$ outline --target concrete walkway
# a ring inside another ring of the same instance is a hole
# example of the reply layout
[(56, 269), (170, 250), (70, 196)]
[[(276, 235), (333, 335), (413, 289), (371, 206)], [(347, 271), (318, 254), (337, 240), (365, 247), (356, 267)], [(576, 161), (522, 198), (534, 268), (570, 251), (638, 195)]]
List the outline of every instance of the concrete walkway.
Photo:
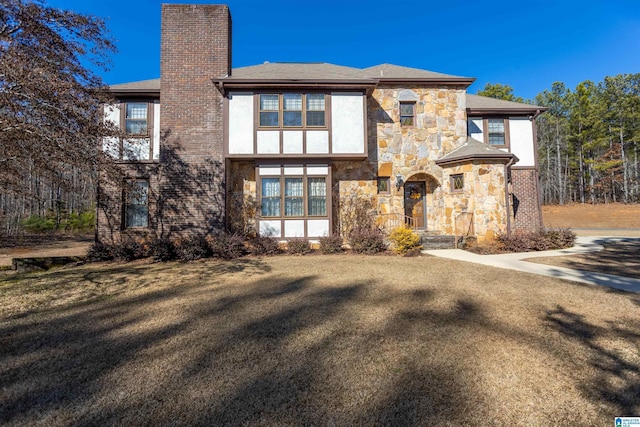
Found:
[(519, 271), (602, 286), (633, 292), (640, 293), (640, 279), (631, 278), (619, 276), (540, 264), (525, 261), (524, 259), (540, 257), (573, 255), (602, 250), (603, 246), (597, 242), (616, 241), (623, 240), (619, 237), (579, 236), (574, 247), (568, 249), (537, 252), (516, 253), (493, 255), (481, 255), (458, 249), (436, 250), (427, 250), (423, 252), (434, 256)]

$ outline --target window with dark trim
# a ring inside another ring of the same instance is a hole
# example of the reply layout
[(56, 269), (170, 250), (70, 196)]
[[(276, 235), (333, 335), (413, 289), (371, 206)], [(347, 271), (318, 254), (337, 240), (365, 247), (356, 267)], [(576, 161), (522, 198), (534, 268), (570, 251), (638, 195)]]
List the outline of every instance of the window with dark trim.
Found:
[(377, 177), (377, 188), (378, 194), (390, 194), (390, 177)]
[(462, 174), (455, 174), (450, 176), (450, 180), (451, 190), (453, 192), (462, 192), (464, 188), (464, 175)]
[(154, 101), (132, 100), (130, 101), (125, 101), (120, 104), (120, 128), (127, 135), (118, 141), (117, 152), (114, 149), (113, 156), (124, 161), (132, 161), (149, 160), (153, 159), (153, 144), (152, 140), (153, 118), (153, 111)]
[(260, 194), (261, 216), (266, 218), (327, 216), (327, 177), (287, 176), (285, 177), (262, 177)]
[(259, 109), (259, 118), (258, 116), (259, 127), (276, 128), (291, 128), (326, 127), (326, 101), (324, 93), (311, 93), (307, 94), (299, 93), (285, 93), (283, 94), (260, 94), (258, 103)]
[(485, 143), (486, 143), (492, 146), (509, 146), (508, 123), (508, 119), (502, 118), (488, 118), (484, 120), (485, 128)]
[(415, 111), (415, 102), (400, 102), (400, 122), (402, 127), (414, 127)]
[(149, 106), (147, 102), (130, 102), (125, 104), (125, 130), (128, 135), (139, 136), (147, 136), (149, 127), (148, 124), (148, 112)]
[(127, 186), (125, 190), (124, 219), (124, 228), (137, 228), (148, 227), (148, 190), (149, 184), (147, 180), (133, 180), (127, 182)]

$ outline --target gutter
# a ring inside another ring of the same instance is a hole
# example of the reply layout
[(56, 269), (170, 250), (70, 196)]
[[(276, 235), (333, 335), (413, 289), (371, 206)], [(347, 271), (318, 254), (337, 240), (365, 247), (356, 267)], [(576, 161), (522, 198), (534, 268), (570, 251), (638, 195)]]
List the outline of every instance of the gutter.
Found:
[(509, 193), (509, 182), (508, 175), (509, 177), (508, 171), (511, 166), (515, 163), (515, 158), (511, 158), (507, 164), (505, 164), (505, 199), (507, 218), (507, 236), (510, 237), (511, 235), (510, 207), (509, 198), (510, 200)]

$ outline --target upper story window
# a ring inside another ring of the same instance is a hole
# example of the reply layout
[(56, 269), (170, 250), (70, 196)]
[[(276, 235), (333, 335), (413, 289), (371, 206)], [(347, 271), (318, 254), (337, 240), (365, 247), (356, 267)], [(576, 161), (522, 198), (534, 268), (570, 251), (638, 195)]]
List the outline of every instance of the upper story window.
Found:
[(125, 104), (125, 129), (127, 134), (134, 136), (144, 136), (148, 135), (148, 110), (149, 112), (148, 103), (144, 102), (131, 102)]
[(139, 161), (152, 160), (154, 157), (154, 145), (152, 140), (154, 111), (154, 102), (142, 100), (125, 100), (119, 104), (118, 109), (110, 109), (107, 115), (107, 120), (111, 120), (119, 127), (123, 134), (122, 138), (105, 138), (105, 151), (108, 151), (114, 158), (124, 161)]
[(509, 145), (508, 123), (508, 119), (502, 118), (489, 118), (484, 120), (485, 134), (485, 142), (492, 146), (505, 147)]
[(400, 122), (402, 127), (414, 127), (415, 109), (415, 102), (400, 102)]
[(325, 94), (319, 93), (306, 94), (296, 93), (286, 93), (282, 94), (263, 94), (259, 95), (259, 127), (287, 128), (326, 127), (325, 100)]

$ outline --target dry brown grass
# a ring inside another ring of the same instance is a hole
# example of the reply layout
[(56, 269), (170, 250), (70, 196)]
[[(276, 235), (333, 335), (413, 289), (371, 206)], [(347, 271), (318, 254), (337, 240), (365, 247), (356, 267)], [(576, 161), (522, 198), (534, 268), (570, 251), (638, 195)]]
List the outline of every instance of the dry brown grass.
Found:
[(594, 205), (588, 204), (546, 205), (542, 207), (544, 224), (548, 227), (571, 228), (606, 228), (613, 229), (640, 228), (640, 204), (608, 203), (610, 204), (598, 204)]
[(640, 414), (640, 296), (563, 281), (428, 257), (284, 256), (226, 262), (100, 264), (0, 279), (0, 424), (19, 425), (198, 425), (225, 424), (254, 425), (609, 425), (615, 415)]

